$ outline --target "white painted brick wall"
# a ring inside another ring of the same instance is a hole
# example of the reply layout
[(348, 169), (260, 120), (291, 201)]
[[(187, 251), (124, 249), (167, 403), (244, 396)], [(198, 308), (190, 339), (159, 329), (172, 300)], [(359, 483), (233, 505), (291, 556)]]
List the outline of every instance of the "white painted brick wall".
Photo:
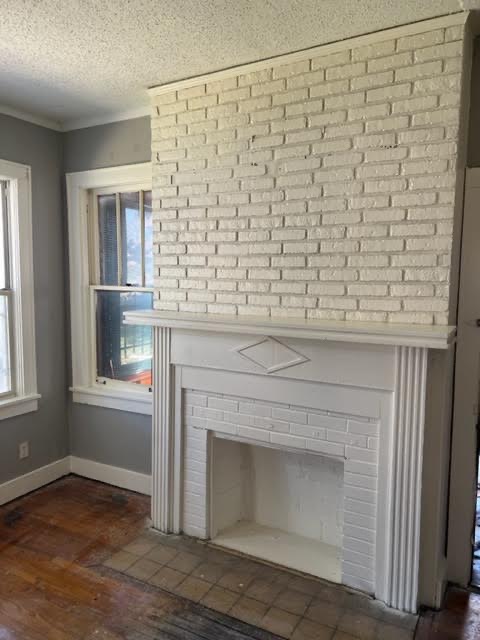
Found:
[(207, 432), (262, 445), (269, 445), (337, 457), (344, 462), (344, 485), (342, 582), (350, 586), (374, 593), (375, 574), (374, 570), (377, 494), (379, 425), (377, 421), (357, 418), (349, 415), (333, 414), (303, 407), (190, 390), (183, 390), (183, 415), (185, 439), (184, 456), (184, 489), (183, 530), (190, 535), (204, 538), (208, 537), (208, 493), (209, 481), (207, 451)]
[(447, 28), (395, 39), (201, 85), (153, 98), (152, 131), (156, 309), (170, 310), (334, 319), (447, 324), (457, 152), (463, 33), (460, 28)]

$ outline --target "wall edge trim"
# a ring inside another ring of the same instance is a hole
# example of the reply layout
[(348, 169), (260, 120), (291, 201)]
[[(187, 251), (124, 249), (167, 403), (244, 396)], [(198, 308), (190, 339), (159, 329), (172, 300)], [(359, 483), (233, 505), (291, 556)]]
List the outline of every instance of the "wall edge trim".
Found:
[(67, 456), (51, 463), (0, 484), (0, 506), (25, 495), (50, 483), (70, 473), (70, 456)]
[(70, 472), (83, 477), (99, 481), (117, 487), (125, 489), (146, 495), (151, 495), (151, 475), (109, 465), (91, 460), (74, 456), (70, 456)]
[(45, 128), (59, 132), (63, 132), (63, 126), (59, 121), (38, 115), (2, 104), (0, 104), (0, 114), (11, 117)]
[(73, 474), (146, 495), (151, 495), (151, 476), (146, 474), (74, 456), (67, 456), (46, 465), (0, 484), (0, 506), (4, 505), (67, 475)]
[(182, 79), (148, 88), (148, 93), (152, 98), (167, 93), (189, 88), (203, 84), (269, 68), (274, 68), (314, 57), (331, 54), (345, 49), (373, 44), (389, 39), (412, 35), (435, 29), (465, 24), (469, 14), (468, 10), (456, 13), (386, 29), (320, 45), (310, 48), (284, 54), (236, 66), (218, 70), (209, 73)]
[(141, 118), (150, 116), (150, 106), (144, 104), (128, 109), (115, 111), (101, 115), (82, 117), (64, 121), (61, 127), (61, 131), (66, 132), (80, 129), (111, 124), (119, 122)]

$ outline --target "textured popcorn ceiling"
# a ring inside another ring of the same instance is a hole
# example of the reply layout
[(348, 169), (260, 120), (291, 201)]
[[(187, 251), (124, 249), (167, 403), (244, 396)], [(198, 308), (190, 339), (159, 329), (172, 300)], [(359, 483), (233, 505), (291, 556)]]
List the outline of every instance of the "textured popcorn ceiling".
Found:
[(148, 104), (145, 88), (353, 36), (461, 10), (464, 0), (295, 0), (0, 0), (0, 104), (64, 124), (66, 128), (78, 126), (89, 121), (114, 119), (121, 112), (138, 109)]

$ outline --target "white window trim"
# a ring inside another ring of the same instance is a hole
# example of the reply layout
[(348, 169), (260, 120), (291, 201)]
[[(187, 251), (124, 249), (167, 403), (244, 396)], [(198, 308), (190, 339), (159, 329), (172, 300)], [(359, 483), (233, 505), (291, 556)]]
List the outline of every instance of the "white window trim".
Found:
[(73, 402), (83, 403), (149, 415), (152, 414), (152, 395), (145, 390), (127, 389), (116, 389), (113, 384), (108, 388), (92, 382), (92, 373), (94, 369), (93, 330), (92, 323), (89, 266), (89, 241), (88, 192), (95, 189), (144, 183), (151, 184), (152, 178), (151, 163), (143, 163), (66, 174), (68, 218), (70, 287), (71, 336), (72, 352), (72, 382)]
[(9, 223), (8, 227), (11, 275), (11, 285), (14, 292), (13, 305), (14, 339), (11, 346), (13, 358), (13, 374), (15, 393), (0, 401), (0, 420), (38, 410), (39, 396), (37, 389), (35, 335), (34, 286), (31, 181), (31, 168), (26, 165), (0, 160), (0, 180), (8, 181), (9, 196)]

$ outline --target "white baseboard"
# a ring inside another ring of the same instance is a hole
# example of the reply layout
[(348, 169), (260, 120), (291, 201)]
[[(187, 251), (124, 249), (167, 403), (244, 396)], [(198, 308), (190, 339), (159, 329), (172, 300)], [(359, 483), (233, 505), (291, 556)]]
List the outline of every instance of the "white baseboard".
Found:
[(151, 495), (151, 476), (149, 475), (117, 467), (112, 466), (86, 459), (70, 456), (70, 471), (78, 475), (103, 482), (111, 485), (140, 493), (146, 495)]
[(151, 495), (151, 476), (125, 469), (104, 464), (93, 461), (72, 456), (71, 455), (40, 468), (6, 482), (0, 485), (0, 506), (9, 502), (71, 473), (108, 484), (140, 493), (146, 495)]
[(18, 477), (4, 483), (0, 485), (0, 506), (13, 500), (39, 488), (70, 473), (70, 455), (64, 458)]

